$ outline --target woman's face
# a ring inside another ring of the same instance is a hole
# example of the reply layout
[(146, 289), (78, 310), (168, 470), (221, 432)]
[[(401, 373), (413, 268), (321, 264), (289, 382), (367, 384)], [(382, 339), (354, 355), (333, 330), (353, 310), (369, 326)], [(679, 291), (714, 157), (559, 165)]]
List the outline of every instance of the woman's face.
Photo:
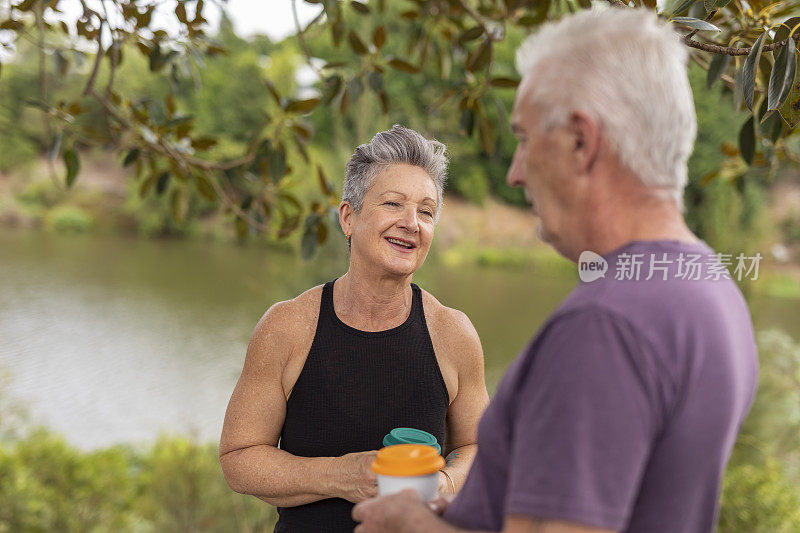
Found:
[(377, 175), (364, 198), (361, 211), (355, 214), (344, 202), (340, 212), (343, 230), (351, 236), (351, 257), (400, 276), (413, 274), (424, 262), (432, 242), (437, 204), (437, 192), (433, 179), (421, 167), (405, 164), (395, 164), (385, 169)]

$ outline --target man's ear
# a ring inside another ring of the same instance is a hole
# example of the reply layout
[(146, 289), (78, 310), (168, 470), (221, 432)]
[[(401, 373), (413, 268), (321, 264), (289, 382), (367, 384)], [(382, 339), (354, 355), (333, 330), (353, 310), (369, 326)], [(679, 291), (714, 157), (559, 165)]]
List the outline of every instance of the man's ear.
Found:
[(345, 236), (350, 236), (352, 233), (352, 227), (354, 212), (352, 207), (349, 201), (342, 201), (339, 207), (339, 219), (340, 225)]
[(568, 124), (568, 129), (572, 137), (574, 154), (577, 166), (577, 171), (581, 174), (585, 174), (589, 172), (595, 163), (599, 155), (601, 140), (601, 131), (598, 122), (586, 113), (579, 111), (575, 111), (570, 116)]

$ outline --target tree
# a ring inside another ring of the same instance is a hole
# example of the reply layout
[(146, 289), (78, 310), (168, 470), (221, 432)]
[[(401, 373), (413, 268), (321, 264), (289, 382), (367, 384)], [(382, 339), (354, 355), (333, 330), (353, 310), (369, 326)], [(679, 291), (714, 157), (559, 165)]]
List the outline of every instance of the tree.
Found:
[[(543, 23), (592, 6), (589, 0), (409, 0), (401, 9), (383, 0), (364, 1), (305, 0), (321, 6), (320, 14), (305, 27), (298, 26), (297, 39), (307, 61), (320, 77), (317, 96), (300, 98), (276, 80), (263, 79), (253, 95), (264, 89), (270, 101), (262, 114), (247, 117), (249, 139), (236, 157), (214, 157), (215, 135), (196, 133), (193, 117), (179, 106), (174, 95), (201, 69), (208, 58), (225, 53), (225, 47), (207, 36), (204, 0), (178, 0), (173, 11), (181, 31), (175, 36), (153, 26), (154, 0), (80, 0), (84, 12), (74, 24), (58, 18), (60, 0), (20, 0), (0, 14), (0, 29), (11, 35), (12, 42), (25, 38), (38, 46), (39, 96), (29, 101), (45, 115), (46, 148), (63, 159), (66, 167), (65, 187), (73, 184), (81, 167), (77, 148), (89, 143), (108, 145), (122, 154), (122, 164), (134, 166), (142, 194), (169, 194), (173, 215), (180, 224), (190, 212), (191, 190), (231, 215), (240, 236), (265, 232), (283, 237), (301, 229), (303, 254), (308, 257), (327, 236), (327, 215), (338, 200), (321, 164), (309, 155), (307, 145), (314, 135), (310, 120), (330, 109), (341, 121), (358, 114), (353, 105), (367, 92), (373, 92), (385, 115), (394, 104), (385, 87), (385, 76), (403, 76), (410, 82), (435, 68), (443, 87), (430, 106), (431, 112), (444, 117), (455, 116), (463, 135), (476, 138), (484, 155), (493, 155), (503, 140), (497, 125), (508, 108), (510, 91), (519, 83), (503, 54), (511, 37), (521, 35)], [(707, 0), (666, 0), (658, 14), (682, 33), (692, 60), (706, 70), (708, 87), (721, 83), (734, 94), (734, 109), (747, 109), (751, 116), (739, 132), (739, 145), (728, 156), (742, 158), (747, 165), (768, 169), (785, 160), (800, 161), (787, 142), (800, 119), (800, 71), (796, 70), (797, 31), (800, 26), (800, 7), (794, 2)], [(153, 72), (160, 73), (169, 89), (160, 102), (125, 97), (117, 88), (115, 74), (126, 55), (142, 54)], [(69, 101), (53, 102), (47, 93), (48, 79), (65, 71), (91, 49), (92, 62), (80, 95)], [(318, 197), (302, 203), (290, 190), (291, 177), (318, 182)], [(78, 117), (97, 106), (105, 121), (106, 131), (87, 127)], [(654, 0), (608, 0), (616, 8), (658, 9)], [(49, 66), (48, 56), (54, 59), (55, 69)]]

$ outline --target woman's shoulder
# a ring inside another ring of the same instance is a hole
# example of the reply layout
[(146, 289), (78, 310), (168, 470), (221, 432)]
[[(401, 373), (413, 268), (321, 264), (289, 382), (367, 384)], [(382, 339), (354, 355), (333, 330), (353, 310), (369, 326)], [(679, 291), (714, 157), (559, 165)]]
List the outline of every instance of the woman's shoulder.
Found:
[(323, 285), (318, 285), (307, 290), (294, 298), (278, 302), (269, 307), (258, 322), (253, 337), (278, 333), (287, 339), (296, 339), (305, 337), (309, 328), (315, 328), (318, 318)]
[(423, 307), (428, 328), (432, 336), (444, 336), (449, 340), (446, 345), (453, 345), (453, 349), (458, 350), (468, 347), (474, 352), (475, 346), (481, 352), (480, 340), (474, 326), (467, 315), (461, 311), (444, 305), (430, 293), (423, 289), (422, 294)]

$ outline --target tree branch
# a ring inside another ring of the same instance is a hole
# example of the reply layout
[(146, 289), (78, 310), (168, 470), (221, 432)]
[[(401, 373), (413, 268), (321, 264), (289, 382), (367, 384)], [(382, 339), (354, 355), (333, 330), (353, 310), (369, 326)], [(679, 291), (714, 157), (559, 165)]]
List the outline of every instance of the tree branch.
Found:
[[(304, 37), (304, 29), (301, 27), (296, 7), (296, 0), (292, 0), (291, 4), (294, 21), (297, 32), (298, 40), (305, 56), (308, 64), (313, 69), (320, 75), (320, 71), (313, 63), (311, 55)], [(308, 25), (309, 27), (313, 24), (324, 14), (324, 10)]]
[(463, 0), (457, 0), (460, 7), (470, 15), (470, 17), (474, 19), (481, 28), (488, 39), (495, 41), (500, 41), (503, 39), (495, 37), (494, 33), (489, 27), (486, 23), (485, 19)]
[[(748, 56), (754, 47), (736, 48), (724, 46), (716, 44), (709, 44), (693, 41), (688, 36), (684, 39), (684, 43), (690, 47), (705, 51), (723, 55), (738, 56)], [(786, 45), (788, 39), (782, 41), (763, 46), (762, 51), (764, 52), (776, 50)]]

